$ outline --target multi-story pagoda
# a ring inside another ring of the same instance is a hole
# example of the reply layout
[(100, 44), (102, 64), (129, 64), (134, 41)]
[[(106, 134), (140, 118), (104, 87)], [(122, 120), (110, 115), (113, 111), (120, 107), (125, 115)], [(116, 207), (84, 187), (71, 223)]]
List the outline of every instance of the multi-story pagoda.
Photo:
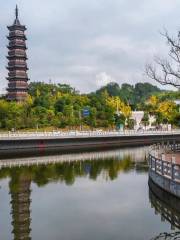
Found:
[(7, 68), (9, 72), (8, 71), (8, 75), (7, 80), (9, 81), (7, 91), (8, 91), (7, 98), (8, 100), (23, 101), (25, 100), (27, 96), (28, 84), (28, 80), (27, 69), (28, 71), (26, 60), (27, 60), (26, 49), (27, 49), (25, 41), (27, 40), (25, 35), (24, 33), (26, 29), (25, 25), (21, 25), (18, 16), (18, 9), (16, 5), (15, 16), (15, 20), (12, 26), (7, 27), (9, 31), (9, 35), (7, 38), (9, 39), (8, 52), (8, 64)]

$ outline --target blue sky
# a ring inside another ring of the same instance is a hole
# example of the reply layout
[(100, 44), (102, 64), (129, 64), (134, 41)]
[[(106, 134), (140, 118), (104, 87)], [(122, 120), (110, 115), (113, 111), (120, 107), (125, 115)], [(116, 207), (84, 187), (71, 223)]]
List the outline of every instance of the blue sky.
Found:
[(155, 55), (166, 56), (167, 48), (164, 40), (160, 33), (164, 28), (168, 29), (170, 34), (175, 35), (180, 28), (180, 1), (176, 0), (153, 0), (149, 1), (145, 0), (70, 0), (33, 0), (29, 1), (17, 0), (0, 0), (0, 80), (0, 91), (6, 88), (7, 82), (5, 78), (7, 74), (7, 70), (5, 68), (7, 61), (5, 57), (7, 53), (6, 45), (8, 44), (6, 37), (8, 33), (6, 26), (12, 24), (14, 19), (14, 10), (17, 2), (19, 9), (19, 16), (21, 23), (26, 25), (28, 29), (27, 34), (29, 76), (32, 81), (41, 81), (59, 83), (67, 83), (72, 85), (82, 92), (89, 92), (111, 81), (115, 81), (121, 84), (124, 82), (133, 84), (139, 81), (142, 82), (147, 81), (155, 83), (147, 79), (144, 73), (144, 67), (147, 62), (150, 62)]

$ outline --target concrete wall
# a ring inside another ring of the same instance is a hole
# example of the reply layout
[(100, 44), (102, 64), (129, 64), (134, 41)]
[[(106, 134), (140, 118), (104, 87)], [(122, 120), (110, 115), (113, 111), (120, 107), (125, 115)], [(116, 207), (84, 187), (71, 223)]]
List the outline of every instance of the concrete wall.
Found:
[(156, 173), (150, 169), (149, 172), (149, 176), (151, 180), (161, 188), (179, 198), (180, 198), (180, 183), (175, 182), (172, 180), (160, 175), (161, 174)]
[(0, 140), (0, 158), (12, 157), (16, 157), (20, 155), (34, 155), (38, 154), (44, 155), (50, 153), (65, 152), (67, 153), (75, 151), (91, 150), (112, 148), (114, 147), (118, 148), (123, 147), (138, 146), (149, 145), (160, 142), (164, 141), (165, 142), (169, 141), (171, 144), (175, 140), (180, 143), (180, 134), (178, 135), (151, 135), (145, 136), (141, 135), (137, 136), (108, 136), (94, 137), (90, 137), (62, 138), (54, 137), (56, 138), (47, 138), (25, 139), (12, 139)]

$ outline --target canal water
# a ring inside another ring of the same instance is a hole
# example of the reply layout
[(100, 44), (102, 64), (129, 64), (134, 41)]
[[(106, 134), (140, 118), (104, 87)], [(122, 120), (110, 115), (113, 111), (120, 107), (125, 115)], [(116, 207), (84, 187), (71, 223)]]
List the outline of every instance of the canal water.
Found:
[[(87, 153), (80, 153), (65, 155), (20, 159), (14, 159), (15, 166), (7, 166), (12, 165), (11, 160), (1, 161), (0, 178), (0, 239), (5, 240), (15, 239), (18, 240), (22, 239), (45, 240), (122, 240), (180, 239), (180, 210), (178, 200), (171, 199), (171, 196), (167, 196), (168, 201), (164, 201), (163, 194), (159, 194), (157, 189), (149, 189), (148, 183), (147, 148), (144, 147), (140, 148), (130, 148), (106, 151)], [(27, 166), (23, 166), (26, 162)]]

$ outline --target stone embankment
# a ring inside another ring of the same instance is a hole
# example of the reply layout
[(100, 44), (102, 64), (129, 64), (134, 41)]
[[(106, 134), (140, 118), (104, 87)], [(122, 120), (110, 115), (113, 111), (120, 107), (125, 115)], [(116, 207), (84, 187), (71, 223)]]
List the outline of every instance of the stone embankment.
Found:
[(101, 149), (116, 148), (138, 146), (142, 146), (154, 144), (160, 142), (169, 142), (172, 144), (175, 140), (180, 142), (180, 131), (171, 132), (130, 132), (132, 131), (124, 132), (104, 132), (91, 131), (87, 132), (61, 133), (50, 133), (34, 134), (36, 133), (28, 134), (0, 134), (0, 157), (1, 159), (20, 156), (29, 155), (33, 156), (38, 155), (42, 155), (60, 153), (67, 153), (77, 151), (97, 150)]

